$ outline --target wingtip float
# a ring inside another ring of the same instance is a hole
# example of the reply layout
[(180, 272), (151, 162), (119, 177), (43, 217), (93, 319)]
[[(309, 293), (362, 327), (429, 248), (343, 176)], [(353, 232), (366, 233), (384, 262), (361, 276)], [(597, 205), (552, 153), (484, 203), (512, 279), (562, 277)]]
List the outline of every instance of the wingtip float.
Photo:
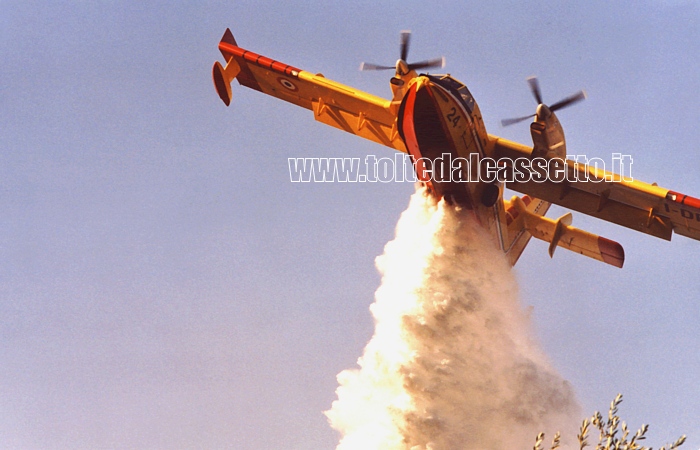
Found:
[[(556, 247), (561, 247), (617, 267), (624, 266), (624, 250), (618, 243), (571, 226), (571, 213), (555, 220), (544, 217), (552, 203), (669, 241), (674, 232), (700, 241), (700, 199), (695, 198), (567, 159), (564, 131), (554, 112), (585, 99), (585, 92), (581, 91), (548, 106), (543, 101), (538, 81), (533, 77), (527, 79), (538, 106), (535, 114), (502, 121), (508, 125), (532, 118), (530, 127), (533, 145), (527, 146), (488, 134), (477, 103), (465, 85), (449, 75), (418, 74), (416, 70), (444, 66), (444, 57), (412, 63), (407, 61), (411, 33), (402, 31), (400, 43), (400, 58), (394, 66), (363, 63), (362, 70), (395, 70), (390, 82), (392, 99), (384, 99), (238, 47), (231, 31), (227, 29), (218, 45), (227, 65), (215, 62), (213, 68), (213, 82), (218, 95), (227, 106), (232, 102), (231, 82), (236, 79), (240, 84), (313, 111), (315, 120), (408, 154), (413, 162), (416, 175), (432, 195), (471, 210), (476, 219), (490, 232), (511, 263), (515, 264), (532, 236), (549, 243), (550, 257)], [(438, 175), (437, 161), (444, 162), (446, 156), (451, 161), (478, 161), (457, 167), (458, 177)], [(505, 186), (524, 195), (507, 200), (502, 197)], [(484, 161), (497, 161), (497, 167), (489, 167)]]

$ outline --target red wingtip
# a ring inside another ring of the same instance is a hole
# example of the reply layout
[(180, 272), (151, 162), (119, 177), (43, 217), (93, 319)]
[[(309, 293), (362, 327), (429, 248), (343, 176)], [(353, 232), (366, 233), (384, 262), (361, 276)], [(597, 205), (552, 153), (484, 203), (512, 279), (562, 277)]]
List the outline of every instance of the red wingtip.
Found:
[(598, 245), (604, 262), (619, 268), (623, 267), (625, 256), (623, 247), (618, 243), (603, 237), (598, 237)]

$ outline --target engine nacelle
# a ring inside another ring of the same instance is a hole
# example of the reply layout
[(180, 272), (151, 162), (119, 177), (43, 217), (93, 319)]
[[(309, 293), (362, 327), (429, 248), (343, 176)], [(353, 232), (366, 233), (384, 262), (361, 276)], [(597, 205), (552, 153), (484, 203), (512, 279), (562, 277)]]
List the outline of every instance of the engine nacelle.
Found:
[(556, 158), (560, 158), (564, 159), (566, 156), (566, 146), (563, 128), (555, 114), (544, 104), (539, 104), (537, 111), (535, 121), (532, 122), (530, 126), (533, 143), (533, 157)]

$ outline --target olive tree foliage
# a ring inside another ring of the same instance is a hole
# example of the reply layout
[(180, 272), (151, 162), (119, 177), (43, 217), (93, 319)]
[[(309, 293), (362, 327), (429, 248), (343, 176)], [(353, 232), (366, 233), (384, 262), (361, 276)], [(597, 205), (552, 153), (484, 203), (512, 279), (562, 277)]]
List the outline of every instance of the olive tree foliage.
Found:
[[(618, 415), (618, 407), (622, 400), (622, 395), (618, 394), (611, 403), (607, 420), (604, 419), (600, 412), (596, 412), (592, 417), (584, 420), (577, 436), (580, 450), (589, 446), (588, 440), (591, 429), (598, 431), (598, 442), (595, 446), (595, 450), (653, 450), (640, 444), (645, 439), (645, 435), (648, 430), (648, 425), (644, 425), (631, 436), (626, 424)], [(675, 450), (687, 440), (684, 434), (673, 443), (658, 450)], [(540, 433), (537, 437), (533, 450), (543, 450), (544, 433)], [(553, 439), (549, 450), (557, 450), (560, 446), (560, 436), (558, 432)]]

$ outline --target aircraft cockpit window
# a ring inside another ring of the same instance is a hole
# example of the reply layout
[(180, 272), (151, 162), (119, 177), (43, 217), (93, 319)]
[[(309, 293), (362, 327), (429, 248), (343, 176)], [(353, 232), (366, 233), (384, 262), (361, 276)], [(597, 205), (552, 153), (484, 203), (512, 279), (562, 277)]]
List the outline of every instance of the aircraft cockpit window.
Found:
[(474, 99), (466, 86), (460, 82), (448, 75), (427, 75), (432, 81), (449, 90), (459, 99), (461, 100), (463, 105), (471, 115), (475, 103)]

